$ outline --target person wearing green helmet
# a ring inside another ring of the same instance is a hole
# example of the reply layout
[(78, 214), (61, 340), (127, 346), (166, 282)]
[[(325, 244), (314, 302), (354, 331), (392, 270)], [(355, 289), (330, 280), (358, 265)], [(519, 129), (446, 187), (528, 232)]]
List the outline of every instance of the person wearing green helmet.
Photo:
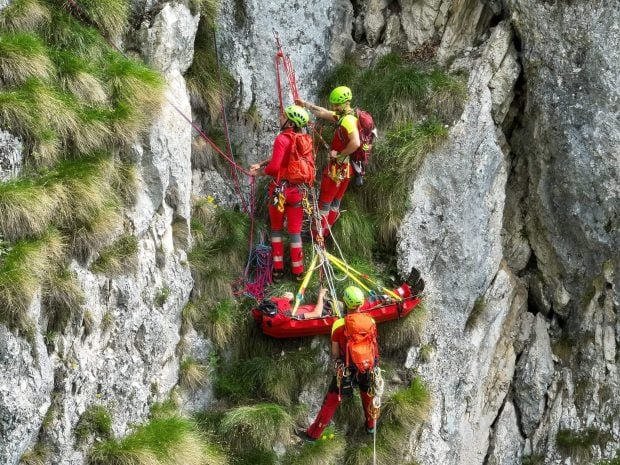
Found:
[[(314, 441), (318, 439), (329, 424), (339, 405), (343, 396), (352, 396), (354, 386), (359, 388), (366, 421), (366, 431), (371, 434), (375, 432), (376, 418), (373, 409), (373, 397), (371, 390), (373, 383), (372, 372), (378, 361), (379, 353), (378, 349), (376, 325), (373, 319), (362, 311), (372, 306), (370, 302), (366, 300), (362, 290), (354, 286), (350, 286), (345, 289), (342, 300), (346, 309), (346, 316), (335, 321), (332, 326), (331, 335), (331, 353), (334, 364), (334, 375), (330, 384), (322, 405), (314, 421), (306, 430), (300, 429), (296, 430), (296, 434), (305, 441)], [(353, 354), (358, 335), (365, 338), (362, 344), (369, 355), (370, 360), (365, 369), (360, 368)], [(355, 333), (356, 329), (364, 326), (364, 336)]]
[(330, 228), (336, 221), (339, 215), (341, 201), (346, 191), (354, 171), (349, 157), (360, 147), (361, 143), (358, 119), (354, 110), (351, 106), (352, 96), (351, 88), (344, 86), (338, 86), (330, 92), (329, 100), (332, 111), (301, 99), (296, 100), (297, 104), (309, 109), (315, 116), (338, 124), (331, 143), (328, 164), (322, 175), (319, 200), (319, 208), (322, 221), (322, 228), (321, 235), (326, 238), (329, 234)]
[[(275, 281), (284, 277), (284, 250), (283, 237), (284, 219), (286, 218), (290, 244), (291, 271), (295, 280), (302, 280), (304, 269), (301, 233), (303, 217), (302, 200), (305, 194), (304, 184), (311, 184), (314, 180), (314, 160), (312, 139), (304, 130), (309, 120), (309, 114), (305, 109), (297, 105), (289, 105), (280, 116), (280, 132), (273, 143), (272, 157), (250, 166), (250, 175), (255, 176), (267, 175), (274, 177), (268, 189), (270, 202), (268, 207), (271, 225), (271, 238), (273, 267), (272, 276)], [(304, 161), (304, 173), (293, 169)]]

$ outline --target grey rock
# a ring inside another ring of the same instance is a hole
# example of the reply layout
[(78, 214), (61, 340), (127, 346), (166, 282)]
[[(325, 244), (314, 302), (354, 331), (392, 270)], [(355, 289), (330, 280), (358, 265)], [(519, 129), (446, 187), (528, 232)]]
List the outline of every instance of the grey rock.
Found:
[(23, 145), (20, 139), (7, 132), (0, 129), (0, 182), (7, 181), (17, 176), (21, 171), (23, 164)]
[(376, 46), (379, 42), (386, 26), (385, 9), (388, 5), (388, 0), (370, 0), (365, 7), (365, 13), (364, 26), (368, 43), (372, 47)]
[[(28, 450), (36, 441), (39, 428), (50, 405), (50, 395), (52, 391), (54, 378), (53, 376), (52, 361), (49, 357), (39, 328), (34, 329), (32, 345), (24, 339), (24, 335), (18, 335), (11, 332), (5, 326), (0, 324), (0, 371), (2, 375), (0, 382), (0, 464), (17, 465), (22, 454)], [(36, 313), (40, 304), (39, 300), (35, 299), (31, 307), (31, 313)]]
[(547, 390), (553, 378), (554, 372), (554, 367), (549, 335), (547, 329), (547, 324), (543, 316), (538, 314), (536, 318), (530, 339), (530, 343), (518, 363), (514, 389), (515, 401), (521, 414), (521, 423), (525, 434), (529, 437), (539, 423), (544, 414)]
[(522, 465), (522, 452), (525, 442), (519, 429), (518, 420), (514, 406), (512, 402), (506, 402), (494, 427), (493, 432), (492, 446), (489, 452), (487, 463), (489, 465)]

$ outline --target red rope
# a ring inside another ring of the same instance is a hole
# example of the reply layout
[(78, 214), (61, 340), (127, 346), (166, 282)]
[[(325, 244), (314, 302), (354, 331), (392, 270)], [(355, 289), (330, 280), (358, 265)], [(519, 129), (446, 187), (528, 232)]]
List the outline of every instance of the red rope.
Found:
[(275, 38), (277, 50), (275, 57), (275, 66), (278, 95), (281, 113), (284, 113), (284, 101), (283, 97), (280, 73), (280, 62), (288, 81), (289, 88), (293, 101), (299, 99), (299, 95), (296, 83), (295, 73), (289, 56), (284, 54), (281, 42), (278, 33), (274, 29), (273, 33)]

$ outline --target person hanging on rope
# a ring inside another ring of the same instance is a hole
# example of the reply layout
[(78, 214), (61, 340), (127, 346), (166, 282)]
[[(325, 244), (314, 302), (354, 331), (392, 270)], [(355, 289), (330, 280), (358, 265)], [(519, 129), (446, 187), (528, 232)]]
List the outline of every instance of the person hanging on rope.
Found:
[(377, 413), (373, 409), (373, 381), (372, 377), (373, 369), (377, 365), (379, 356), (376, 325), (373, 319), (367, 314), (360, 312), (365, 309), (368, 304), (365, 300), (363, 291), (357, 287), (349, 286), (344, 291), (343, 300), (347, 315), (335, 321), (332, 326), (331, 335), (331, 353), (334, 366), (334, 375), (330, 384), (322, 405), (314, 421), (307, 430), (297, 430), (296, 434), (305, 441), (314, 441), (318, 439), (329, 424), (339, 405), (343, 396), (352, 396), (354, 386), (359, 387), (363, 407), (366, 420), (366, 431), (370, 434), (374, 433), (376, 424)]
[(332, 90), (328, 98), (333, 110), (329, 110), (301, 99), (296, 100), (297, 104), (309, 109), (315, 116), (338, 124), (330, 146), (330, 152), (328, 164), (322, 175), (319, 200), (319, 207), (322, 223), (322, 236), (326, 238), (329, 234), (329, 229), (336, 221), (339, 215), (340, 203), (346, 191), (353, 172), (353, 168), (350, 162), (350, 156), (360, 147), (361, 143), (357, 117), (354, 110), (351, 106), (352, 94), (350, 88), (341, 85)]
[(314, 183), (314, 154), (311, 137), (302, 131), (309, 121), (309, 113), (298, 105), (289, 105), (280, 116), (281, 132), (275, 139), (271, 158), (250, 166), (250, 175), (255, 176), (269, 175), (274, 178), (269, 187), (269, 213), (271, 225), (271, 236), (273, 267), (273, 279), (278, 280), (284, 277), (284, 255), (283, 234), (284, 220), (286, 216), (290, 244), (291, 272), (296, 280), (303, 279), (304, 267), (301, 234), (303, 218), (302, 201), (306, 191), (305, 186)]

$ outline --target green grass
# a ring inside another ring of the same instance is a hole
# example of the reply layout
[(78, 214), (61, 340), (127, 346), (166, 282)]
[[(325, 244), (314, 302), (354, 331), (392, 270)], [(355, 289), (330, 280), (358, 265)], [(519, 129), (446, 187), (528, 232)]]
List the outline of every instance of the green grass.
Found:
[(50, 21), (51, 16), (50, 11), (46, 3), (40, 0), (14, 0), (0, 12), (0, 31), (8, 31), (12, 32), (23, 31), (32, 31), (44, 24)]
[(224, 455), (216, 447), (205, 442), (192, 421), (177, 415), (165, 415), (160, 417), (153, 417), (149, 423), (136, 427), (130, 435), (122, 439), (111, 439), (94, 444), (88, 456), (88, 465), (204, 465), (211, 458), (217, 458), (215, 464), (226, 463)]
[(57, 71), (59, 84), (64, 91), (69, 92), (79, 99), (89, 104), (105, 104), (107, 97), (106, 91), (91, 62), (84, 58), (69, 51), (59, 50), (55, 50), (51, 57), (55, 65)]
[(411, 382), (410, 386), (394, 393), (385, 401), (381, 415), (382, 422), (401, 426), (407, 430), (411, 430), (414, 426), (426, 421), (430, 410), (431, 400), (428, 390), (419, 377), (417, 377)]
[(217, 66), (217, 57), (213, 42), (213, 17), (209, 15), (202, 15), (194, 46), (194, 58), (192, 64), (185, 75), (190, 96), (193, 105), (201, 108), (210, 115), (212, 121), (216, 121), (221, 115), (221, 98), (228, 99), (232, 92), (235, 82), (231, 74), (220, 64), (222, 79), (222, 87), (220, 83)]
[(71, 225), (68, 232), (70, 237), (70, 249), (73, 256), (85, 262), (90, 257), (106, 246), (110, 244), (113, 239), (122, 229), (123, 219), (120, 213), (120, 209), (118, 203), (109, 203), (97, 210), (88, 213), (87, 217), (79, 219), (78, 221)]
[(521, 465), (543, 465), (544, 463), (544, 459), (545, 459), (544, 455), (535, 454), (533, 455), (523, 455)]
[(252, 447), (262, 450), (269, 450), (277, 442), (288, 443), (293, 422), (290, 414), (278, 405), (262, 403), (250, 406), (244, 406), (233, 408), (226, 413), (220, 425), (220, 432), (231, 440), (237, 449)]
[(29, 78), (34, 78), (44, 80), (48, 79), (53, 69), (53, 65), (48, 56), (46, 48), (38, 36), (29, 33), (19, 32), (17, 33), (10, 33), (0, 34), (0, 73), (5, 83), (11, 85), (25, 83)]
[(128, 25), (128, 3), (124, 0), (80, 0), (79, 4), (82, 11), (78, 12), (77, 15), (83, 14), (99, 28), (103, 32), (107, 35), (113, 38), (122, 34), (126, 29)]
[(44, 281), (42, 295), (42, 300), (48, 320), (48, 330), (63, 332), (66, 328), (72, 316), (78, 314), (82, 305), (85, 303), (85, 295), (75, 275), (68, 269), (59, 268), (46, 275)]
[(346, 445), (345, 439), (342, 435), (335, 432), (334, 428), (328, 427), (319, 440), (313, 443), (306, 443), (302, 445), (301, 449), (294, 449), (289, 451), (283, 460), (283, 465), (329, 465), (341, 463), (344, 456)]
[(471, 330), (477, 326), (480, 319), (484, 312), (486, 308), (486, 302), (483, 295), (480, 295), (475, 301), (471, 311), (465, 324), (465, 329)]
[(24, 329), (29, 322), (27, 311), (32, 300), (46, 276), (50, 274), (61, 258), (63, 253), (63, 239), (56, 230), (49, 230), (40, 239), (19, 241), (13, 244), (11, 250), (0, 258), (0, 321), (19, 328)]
[(421, 336), (428, 314), (423, 302), (415, 307), (406, 317), (386, 322), (378, 326), (380, 353), (383, 355), (397, 355), (404, 356), (410, 347), (420, 344)]
[(154, 304), (158, 307), (163, 307), (168, 300), (169, 297), (171, 292), (170, 288), (166, 286), (161, 286), (163, 287), (158, 288), (156, 292), (155, 291), (154, 300), (153, 298)]
[(208, 370), (207, 366), (190, 357), (188, 357), (181, 362), (179, 370), (179, 384), (185, 389), (192, 391), (194, 391), (205, 385), (208, 379)]
[(74, 429), (74, 434), (78, 442), (82, 442), (92, 435), (101, 439), (109, 439), (112, 435), (112, 419), (106, 407), (99, 405), (90, 405), (80, 417), (80, 418)]
[[(373, 465), (373, 446), (372, 442), (357, 441), (350, 444), (347, 448), (344, 461), (344, 465)], [(377, 465), (390, 465), (399, 462), (395, 462), (395, 458), (390, 456), (379, 444), (377, 450)]]
[(223, 349), (231, 343), (237, 331), (236, 322), (239, 315), (239, 309), (236, 301), (229, 299), (225, 299), (210, 305), (203, 303), (202, 306), (201, 319), (197, 322), (196, 327), (204, 332), (217, 348)]
[(608, 442), (612, 440), (610, 433), (594, 427), (589, 427), (581, 431), (576, 431), (568, 429), (560, 429), (556, 436), (556, 444), (560, 452), (567, 456), (580, 460), (591, 458), (591, 449), (596, 446), (605, 447)]
[(387, 132), (381, 144), (376, 144), (371, 160), (364, 188), (361, 194), (363, 201), (363, 208), (375, 217), (374, 223), (378, 230), (377, 238), (380, 243), (391, 250), (394, 246), (396, 239), (396, 235), (402, 219), (409, 206), (409, 188), (415, 173), (425, 154), (436, 148), (447, 137), (447, 130), (442, 123), (435, 119), (431, 119), (418, 123), (408, 123), (397, 127)]
[(92, 263), (91, 268), (92, 271), (110, 276), (115, 276), (131, 274), (136, 272), (138, 268), (138, 257), (137, 255), (139, 247), (137, 238), (129, 234), (125, 234), (118, 239), (111, 245), (103, 248), (99, 253), (98, 258)]
[(47, 465), (49, 462), (50, 450), (48, 446), (39, 442), (30, 450), (25, 453), (21, 456), (19, 464), (22, 465)]
[(57, 49), (70, 51), (85, 59), (97, 62), (109, 48), (109, 46), (99, 31), (95, 28), (84, 24), (74, 17), (67, 13), (65, 9), (54, 6), (51, 9), (51, 19), (41, 33), (48, 43), (54, 45)]

